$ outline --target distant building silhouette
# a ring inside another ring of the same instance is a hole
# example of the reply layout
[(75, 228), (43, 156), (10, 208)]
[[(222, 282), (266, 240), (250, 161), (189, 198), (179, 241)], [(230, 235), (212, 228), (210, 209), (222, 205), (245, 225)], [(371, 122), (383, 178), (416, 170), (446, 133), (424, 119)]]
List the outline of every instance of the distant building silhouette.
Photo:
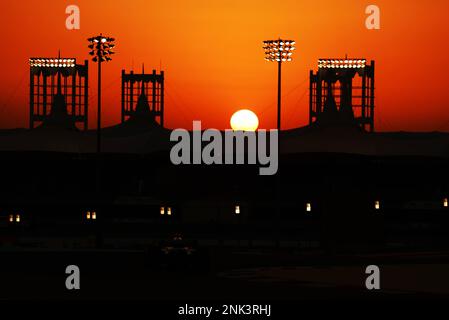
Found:
[(319, 59), (317, 72), (310, 71), (309, 122), (311, 124), (315, 122), (322, 123), (344, 122), (356, 124), (367, 131), (374, 132), (374, 61), (371, 61), (371, 65), (367, 64), (365, 59), (353, 59), (345, 58), (343, 59)]
[(57, 91), (53, 96), (50, 113), (46, 117), (38, 128), (59, 129), (74, 130), (78, 130), (76, 127), (74, 117), (68, 114), (66, 102), (65, 97), (62, 93), (61, 77), (61, 73), (59, 71), (57, 74)]
[(158, 121), (160, 126), (164, 127), (164, 72), (162, 71), (158, 75), (154, 69), (152, 74), (145, 74), (143, 69), (141, 74), (134, 74), (132, 70), (128, 75), (124, 70), (122, 70), (121, 115), (121, 119), (122, 123), (130, 119), (135, 118), (150, 120), (150, 122), (154, 121)]
[(30, 130), (39, 125), (44, 127), (48, 126), (67, 127), (71, 127), (75, 128), (78, 123), (83, 125), (83, 130), (88, 130), (88, 63), (86, 60), (84, 65), (77, 65), (75, 58), (30, 58), (30, 65)]

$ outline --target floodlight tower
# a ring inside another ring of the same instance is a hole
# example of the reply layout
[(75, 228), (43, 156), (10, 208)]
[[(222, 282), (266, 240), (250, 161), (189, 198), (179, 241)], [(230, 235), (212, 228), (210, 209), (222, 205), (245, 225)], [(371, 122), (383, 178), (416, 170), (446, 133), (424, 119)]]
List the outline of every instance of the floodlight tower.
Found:
[(101, 149), (101, 63), (110, 61), (111, 59), (110, 55), (114, 54), (113, 48), (116, 47), (114, 43), (115, 39), (110, 37), (106, 37), (101, 34), (95, 37), (87, 38), (90, 43), (88, 47), (91, 50), (89, 54), (93, 56), (92, 61), (98, 63), (98, 101), (97, 124), (97, 152), (100, 153)]
[(58, 85), (58, 74), (62, 77), (61, 87), (62, 95), (64, 95), (65, 101), (67, 107), (66, 112), (70, 119), (76, 124), (83, 125), (83, 130), (88, 130), (88, 64), (87, 60), (82, 64), (77, 64), (76, 58), (63, 58), (60, 56), (53, 58), (34, 57), (29, 59), (30, 71), (30, 95), (29, 99), (30, 107), (30, 122), (29, 126), (31, 130), (37, 126), (41, 126), (50, 121), (55, 110), (51, 106), (57, 93)]
[(333, 58), (319, 59), (317, 72), (310, 71), (309, 118), (309, 124), (318, 121), (329, 121), (328, 110), (326, 110), (326, 97), (332, 97), (335, 101), (335, 110), (331, 110), (338, 119), (356, 123), (363, 129), (370, 132), (374, 131), (375, 84), (375, 62), (372, 60), (370, 65), (367, 60), (363, 58)]
[(279, 38), (278, 40), (268, 40), (264, 41), (265, 60), (278, 63), (278, 88), (277, 111), (277, 128), (280, 132), (281, 128), (281, 67), (283, 62), (287, 62), (292, 60), (292, 55), (295, 48), (295, 40), (283, 40)]

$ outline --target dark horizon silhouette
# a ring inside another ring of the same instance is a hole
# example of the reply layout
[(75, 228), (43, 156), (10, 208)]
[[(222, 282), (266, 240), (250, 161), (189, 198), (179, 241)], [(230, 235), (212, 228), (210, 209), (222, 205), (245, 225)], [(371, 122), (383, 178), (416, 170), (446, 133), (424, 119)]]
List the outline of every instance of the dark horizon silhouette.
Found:
[[(52, 72), (54, 88), (49, 112), (34, 129), (3, 131), (0, 137), (0, 153), (2, 157), (0, 204), (0, 246), (6, 248), (4, 270), (20, 272), (20, 266), (32, 263), (38, 256), (41, 262), (32, 281), (37, 285), (42, 282), (42, 275), (63, 266), (71, 257), (90, 270), (102, 267), (114, 274), (139, 274), (156, 288), (158, 293), (148, 293), (128, 276), (120, 288), (134, 291), (132, 297), (173, 301), (189, 295), (197, 299), (213, 298), (220, 299), (227, 292), (225, 282), (233, 281), (243, 297), (247, 294), (266, 299), (285, 298), (333, 298), (343, 296), (370, 299), (352, 276), (341, 277), (342, 269), (363, 272), (363, 264), (380, 263), (394, 279), (402, 279), (394, 268), (398, 263), (419, 273), (420, 267), (407, 267), (407, 263), (434, 263), (448, 258), (448, 197), (449, 134), (439, 133), (370, 132), (363, 128), (364, 122), (357, 122), (349, 94), (351, 88), (347, 83), (341, 88), (327, 84), (321, 110), (312, 123), (304, 127), (282, 131), (279, 140), (279, 173), (274, 176), (260, 176), (256, 165), (173, 165), (170, 161), (170, 131), (158, 123), (163, 117), (163, 108), (155, 107), (163, 98), (163, 92), (152, 91), (148, 81), (163, 81), (163, 74), (123, 73), (124, 120), (115, 126), (102, 128), (102, 151), (97, 154), (95, 130), (80, 131), (68, 111), (64, 72)], [(388, 283), (381, 298), (444, 296), (449, 293), (431, 276), (426, 284), (415, 285), (405, 293), (394, 293), (393, 289), (408, 288), (396, 280)], [(333, 266), (327, 289), (318, 290), (314, 287), (321, 281), (305, 270), (311, 266), (319, 268)], [(273, 295), (273, 289), (282, 289), (286, 277), (300, 281), (281, 296)], [(269, 284), (248, 286), (247, 277), (271, 277)], [(10, 281), (3, 278), (7, 291), (0, 292), (1, 298), (18, 296)], [(122, 291), (107, 292), (96, 286), (100, 296), (123, 298)], [(65, 298), (64, 294), (50, 286), (43, 296)], [(322, 76), (323, 82), (337, 78), (328, 70)], [(234, 280), (238, 269), (249, 274), (241, 280)], [(168, 282), (168, 288), (183, 287), (175, 295), (164, 290)], [(91, 299), (94, 291), (84, 290), (83, 297)], [(26, 297), (33, 299), (38, 296), (32, 290)], [(308, 285), (303, 274), (313, 278)], [(194, 277), (195, 288), (191, 288), (190, 277)]]

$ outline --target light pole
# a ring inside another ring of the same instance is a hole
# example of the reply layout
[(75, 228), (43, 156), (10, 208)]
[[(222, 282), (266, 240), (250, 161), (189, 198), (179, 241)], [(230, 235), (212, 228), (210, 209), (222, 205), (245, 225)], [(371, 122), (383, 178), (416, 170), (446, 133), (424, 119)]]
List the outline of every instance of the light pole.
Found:
[[(278, 142), (280, 147), (281, 119), (281, 67), (283, 62), (287, 62), (292, 60), (292, 55), (295, 48), (295, 41), (291, 40), (284, 40), (280, 39), (274, 40), (269, 40), (263, 41), (264, 45), (263, 48), (265, 52), (265, 61), (278, 62), (278, 86), (277, 109), (277, 128), (279, 136), (278, 137), (279, 141)], [(279, 162), (278, 171), (276, 177), (276, 221), (275, 225), (276, 246), (279, 246), (280, 242), (279, 239), (280, 227), (281, 201), (281, 177), (280, 164)]]
[(97, 123), (97, 153), (101, 153), (101, 63), (110, 61), (111, 59), (110, 55), (114, 54), (113, 48), (115, 47), (114, 38), (106, 37), (101, 34), (94, 37), (89, 38), (88, 40), (90, 43), (88, 48), (92, 50), (88, 53), (93, 56), (92, 61), (98, 63), (98, 100)]
[(278, 40), (268, 40), (264, 41), (265, 60), (278, 63), (278, 87), (277, 110), (277, 128), (279, 132), (281, 129), (281, 66), (283, 62), (287, 62), (292, 60), (292, 55), (295, 48), (295, 40), (283, 40), (279, 38)]

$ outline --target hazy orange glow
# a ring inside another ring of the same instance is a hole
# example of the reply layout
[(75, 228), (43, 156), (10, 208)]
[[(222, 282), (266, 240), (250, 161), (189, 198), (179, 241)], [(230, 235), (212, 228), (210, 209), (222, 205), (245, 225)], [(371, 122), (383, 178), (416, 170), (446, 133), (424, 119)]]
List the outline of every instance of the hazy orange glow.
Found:
[[(166, 73), (166, 126), (191, 128), (192, 120), (203, 120), (203, 127), (228, 128), (231, 116), (235, 111), (248, 106), (259, 116), (261, 128), (276, 127), (276, 65), (263, 60), (262, 40), (280, 37), (295, 39), (297, 43), (292, 62), (285, 64), (283, 70), (283, 127), (290, 128), (308, 124), (308, 75), (310, 69), (317, 69), (317, 58), (352, 56), (376, 60), (376, 125), (378, 130), (449, 130), (447, 77), (449, 73), (449, 29), (447, 17), (449, 2), (445, 0), (426, 1), (412, 0), (405, 2), (378, 0), (371, 1), (349, 0), (300, 1), (296, 0), (274, 1), (206, 1), (153, 1), (147, 0), (117, 1), (41, 1), (4, 1), (0, 12), (2, 35), (0, 94), (0, 128), (23, 127), (28, 126), (28, 93), (29, 75), (28, 58), (32, 56), (56, 56), (59, 48), (63, 56), (76, 57), (78, 61), (88, 59), (87, 38), (100, 33), (116, 37), (117, 55), (104, 68), (103, 89), (104, 125), (120, 122), (120, 69), (140, 71), (143, 62), (146, 70), (162, 68)], [(381, 30), (370, 31), (365, 28), (365, 7), (370, 4), (377, 4), (381, 10)], [(71, 4), (79, 5), (81, 12), (81, 30), (70, 31), (65, 28), (65, 7)], [(96, 104), (96, 68), (90, 63), (90, 128), (94, 127)]]

